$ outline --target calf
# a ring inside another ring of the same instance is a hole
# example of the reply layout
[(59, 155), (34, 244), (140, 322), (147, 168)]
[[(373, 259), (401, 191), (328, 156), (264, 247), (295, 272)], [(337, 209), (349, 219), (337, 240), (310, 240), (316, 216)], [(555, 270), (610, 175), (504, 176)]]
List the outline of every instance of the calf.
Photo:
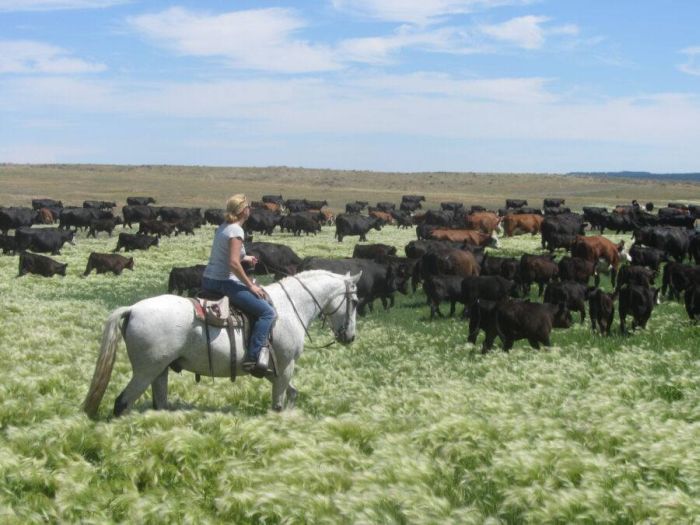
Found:
[(15, 236), (6, 235), (0, 234), (0, 249), (2, 249), (3, 254), (9, 254), (14, 255), (17, 250), (16, 244), (16, 240)]
[(633, 318), (633, 330), (638, 326), (645, 328), (654, 307), (658, 301), (659, 289), (655, 288), (648, 288), (643, 286), (631, 284), (623, 287), (619, 291), (619, 307), (620, 331), (623, 336), (629, 333), (626, 327), (626, 317), (631, 314)]
[(523, 296), (529, 295), (531, 286), (533, 282), (538, 284), (538, 296), (542, 296), (546, 284), (558, 276), (559, 272), (558, 266), (550, 256), (539, 256), (528, 254), (522, 254), (520, 261), (520, 276)]
[(133, 257), (127, 258), (119, 254), (109, 254), (92, 252), (89, 256), (84, 276), (88, 276), (94, 268), (97, 274), (111, 272), (119, 276), (125, 268), (133, 271), (134, 263)]
[(124, 247), (125, 251), (140, 250), (147, 250), (152, 246), (159, 246), (159, 241), (158, 237), (153, 237), (146, 235), (123, 233), (119, 233), (118, 242), (116, 248), (112, 251), (117, 252)]
[(138, 205), (145, 206), (151, 203), (156, 203), (155, 199), (151, 197), (127, 197), (127, 205), (132, 206), (136, 206)]
[(207, 265), (200, 264), (188, 267), (173, 267), (170, 272), (168, 282), (168, 293), (173, 293), (180, 294), (184, 293), (189, 296), (194, 296), (201, 287), (202, 278)]
[(565, 305), (544, 304), (510, 300), (505, 300), (497, 303), (486, 301), (480, 303), (478, 311), (472, 317), (473, 322), (470, 323), (470, 342), (474, 342), (480, 329), (486, 331), (486, 337), (481, 352), (486, 353), (491, 347), (497, 335), (501, 339), (504, 351), (509, 351), (516, 340), (527, 339), (533, 348), (539, 349), (541, 344), (547, 347), (551, 346), (550, 333), (553, 328), (567, 328), (571, 326), (572, 322), (570, 313)]
[(613, 294), (604, 292), (600, 287), (589, 291), (588, 295), (589, 313), (591, 322), (591, 326), (594, 333), (597, 328), (601, 335), (609, 335), (614, 317), (614, 302), (617, 292)]
[(474, 230), (458, 229), (434, 229), (429, 233), (428, 238), (435, 240), (442, 240), (454, 242), (462, 242), (478, 246), (500, 248), (500, 243), (495, 233), (489, 234), (485, 234)]
[(480, 300), (500, 301), (506, 299), (514, 293), (515, 283), (501, 276), (470, 276), (464, 277), (461, 283), (461, 302), (465, 305), (464, 312), (465, 317), (471, 315), (471, 311), (476, 304)]
[(67, 263), (61, 263), (48, 257), (28, 252), (21, 252), (19, 258), (19, 272), (18, 277), (31, 273), (41, 275), (45, 277), (50, 277), (56, 274), (66, 276), (66, 271)]
[(495, 257), (485, 253), (481, 265), (481, 275), (499, 275), (509, 280), (515, 280), (518, 278), (519, 266), (519, 261), (517, 258), (509, 257)]
[(382, 225), (382, 221), (378, 219), (357, 215), (345, 214), (341, 214), (336, 217), (336, 231), (335, 235), (340, 243), (345, 236), (359, 236), (359, 241), (367, 241), (366, 236), (370, 229), (381, 230)]
[(587, 285), (574, 281), (559, 281), (557, 282), (552, 282), (548, 284), (544, 294), (544, 302), (555, 304), (565, 304), (570, 311), (578, 311), (580, 314), (580, 321), (582, 324), (585, 320), (585, 302), (588, 296)]
[(450, 302), (450, 316), (454, 315), (456, 304), (458, 302), (462, 302), (462, 290), (461, 285), (463, 277), (454, 275), (428, 275), (424, 281), (423, 288), (426, 294), (430, 308), (430, 320), (434, 319), (436, 312), (441, 318), (443, 315), (440, 311), (439, 306), (441, 302)]

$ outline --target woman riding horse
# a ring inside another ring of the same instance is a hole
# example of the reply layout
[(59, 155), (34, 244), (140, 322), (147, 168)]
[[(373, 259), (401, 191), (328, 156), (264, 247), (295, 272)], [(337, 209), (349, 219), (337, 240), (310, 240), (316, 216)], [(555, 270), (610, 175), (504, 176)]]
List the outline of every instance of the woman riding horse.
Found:
[(208, 264), (203, 274), (202, 286), (205, 291), (217, 292), (228, 296), (230, 303), (250, 316), (253, 322), (248, 349), (242, 368), (255, 377), (263, 377), (270, 372), (270, 356), (267, 342), (276, 314), (274, 308), (267, 302), (265, 291), (246, 274), (243, 264), (254, 265), (258, 262), (255, 256), (246, 255), (244, 243), (245, 232), (242, 227), (250, 215), (250, 205), (245, 195), (237, 194), (230, 197), (227, 202), (224, 222), (216, 229)]

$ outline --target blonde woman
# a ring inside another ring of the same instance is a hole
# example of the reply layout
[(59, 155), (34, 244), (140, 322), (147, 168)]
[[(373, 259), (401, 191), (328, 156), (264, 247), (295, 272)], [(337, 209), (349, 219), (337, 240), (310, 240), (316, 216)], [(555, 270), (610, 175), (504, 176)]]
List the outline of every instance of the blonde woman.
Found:
[(245, 234), (242, 227), (250, 215), (250, 205), (245, 195), (237, 194), (229, 198), (226, 205), (225, 220), (216, 230), (208, 264), (205, 270), (202, 283), (203, 289), (219, 292), (228, 296), (230, 303), (250, 315), (253, 321), (247, 353), (242, 368), (258, 378), (264, 376), (269, 370), (268, 356), (261, 354), (261, 349), (267, 342), (276, 314), (274, 309), (265, 299), (265, 291), (250, 279), (242, 264), (254, 265), (258, 262), (254, 256), (246, 255), (244, 245)]

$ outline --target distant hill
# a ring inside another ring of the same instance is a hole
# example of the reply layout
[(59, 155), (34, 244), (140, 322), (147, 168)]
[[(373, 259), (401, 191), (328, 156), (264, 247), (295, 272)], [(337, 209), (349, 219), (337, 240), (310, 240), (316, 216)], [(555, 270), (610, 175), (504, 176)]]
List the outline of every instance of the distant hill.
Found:
[(634, 171), (622, 171), (618, 172), (573, 172), (567, 173), (567, 175), (580, 176), (587, 176), (607, 178), (621, 178), (634, 179), (657, 180), (671, 180), (695, 182), (700, 182), (700, 173), (657, 173)]

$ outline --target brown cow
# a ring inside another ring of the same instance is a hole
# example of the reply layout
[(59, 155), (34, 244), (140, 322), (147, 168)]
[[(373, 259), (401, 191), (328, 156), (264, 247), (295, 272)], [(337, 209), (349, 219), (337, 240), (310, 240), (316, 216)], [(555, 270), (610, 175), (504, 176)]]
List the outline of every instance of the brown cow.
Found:
[(394, 219), (392, 215), (390, 213), (381, 211), (370, 211), (369, 214), (372, 217), (377, 218), (381, 220), (386, 224), (394, 224)]
[(320, 213), (323, 217), (323, 221), (325, 225), (329, 226), (333, 226), (335, 223), (335, 216), (331, 211), (322, 209)]
[(465, 218), (467, 227), (490, 235), (499, 228), (502, 218), (498, 216), (495, 212), (477, 212), (469, 214)]
[(577, 235), (576, 239), (572, 245), (571, 250), (572, 255), (582, 258), (595, 263), (602, 259), (606, 261), (610, 266), (611, 270), (611, 283), (615, 287), (616, 276), (622, 257), (631, 263), (631, 258), (624, 248), (624, 241), (621, 241), (617, 244), (602, 236), (585, 236)]
[(431, 231), (428, 238), (438, 240), (445, 240), (453, 242), (460, 242), (484, 247), (488, 246), (496, 248), (500, 248), (500, 243), (495, 233), (489, 234), (482, 233), (475, 230), (453, 229), (442, 229), (438, 228)]
[(38, 211), (41, 224), (54, 224), (54, 217), (50, 209), (43, 207), (38, 210)]
[(510, 237), (516, 234), (531, 233), (533, 236), (540, 232), (541, 226), (544, 220), (543, 216), (535, 214), (509, 214), (502, 218), (503, 228), (506, 236)]

